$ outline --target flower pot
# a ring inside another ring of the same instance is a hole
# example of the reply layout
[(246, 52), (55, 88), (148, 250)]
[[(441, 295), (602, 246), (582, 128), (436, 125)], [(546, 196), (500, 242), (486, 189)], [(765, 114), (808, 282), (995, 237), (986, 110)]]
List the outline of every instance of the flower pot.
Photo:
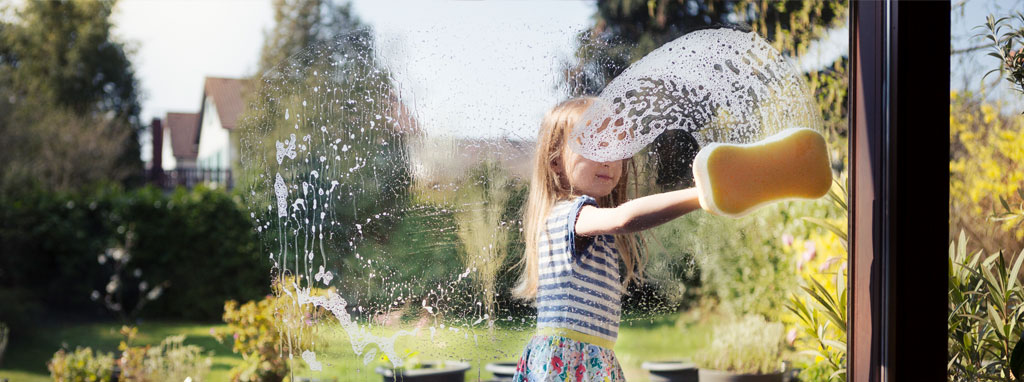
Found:
[(694, 364), (688, 362), (678, 361), (651, 361), (642, 363), (642, 368), (648, 371), (650, 376), (649, 379), (652, 382), (698, 382), (698, 370)]
[(741, 374), (730, 372), (706, 369), (699, 369), (698, 373), (700, 382), (783, 382), (783, 372), (767, 374)]
[(485, 370), (489, 371), (494, 375), (493, 382), (511, 382), (518, 366), (517, 362), (497, 362), (493, 363), (489, 363), (485, 366)]
[(441, 362), (424, 362), (420, 368), (412, 369), (402, 369), (396, 370), (388, 367), (380, 366), (375, 369), (377, 373), (382, 375), (384, 382), (404, 381), (405, 382), (464, 382), (464, 373), (470, 369), (470, 364), (466, 362), (452, 361), (446, 361), (442, 364)]

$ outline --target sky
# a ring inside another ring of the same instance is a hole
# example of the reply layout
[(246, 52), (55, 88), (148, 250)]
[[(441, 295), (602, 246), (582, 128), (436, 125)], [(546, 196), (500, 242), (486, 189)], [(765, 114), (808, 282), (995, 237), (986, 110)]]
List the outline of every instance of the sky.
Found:
[[(591, 1), (458, 2), (353, 0), (354, 13), (375, 30), (380, 55), (403, 88), (402, 100), (413, 107), (425, 130), (445, 135), (531, 138), (544, 112), (566, 96), (556, 88), (559, 63), (573, 53), (573, 35), (591, 24), (595, 8)], [(204, 76), (217, 76), (239, 78), (255, 74), (265, 32), (274, 24), (270, 0), (121, 0), (114, 15), (114, 36), (133, 47), (133, 62), (142, 90), (142, 119), (147, 125), (152, 118), (163, 118), (167, 112), (197, 112), (200, 106)], [(833, 30), (825, 40), (811, 45), (810, 53), (795, 64), (806, 71), (847, 52), (847, 29)], [(143, 138), (143, 160), (149, 160), (148, 136)]]
[[(1018, 92), (1011, 90), (1009, 82), (1004, 79), (997, 79), (995, 74), (985, 78), (984, 87), (981, 82), (983, 74), (996, 68), (998, 64), (996, 59), (987, 55), (991, 49), (980, 49), (967, 54), (953, 55), (950, 59), (950, 89), (955, 90), (970, 90), (976, 92), (984, 90), (988, 101), (1000, 100), (1005, 102), (1003, 112), (1017, 114), (1024, 106), (1024, 97)], [(977, 26), (985, 24), (987, 16), (993, 15), (997, 18), (1024, 10), (1024, 0), (954, 0), (951, 18), (951, 34), (950, 38), (953, 51), (983, 45), (988, 41), (975, 35), (988, 32), (985, 28), (976, 29)]]

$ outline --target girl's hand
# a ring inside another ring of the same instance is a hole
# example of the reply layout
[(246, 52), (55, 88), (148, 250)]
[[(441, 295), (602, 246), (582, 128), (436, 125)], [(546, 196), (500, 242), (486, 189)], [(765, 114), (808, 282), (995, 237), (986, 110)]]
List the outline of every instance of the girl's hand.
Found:
[(613, 208), (600, 208), (589, 205), (582, 206), (575, 224), (575, 231), (578, 236), (593, 236), (605, 234), (622, 234), (638, 232), (663, 224), (697, 209), (704, 209), (699, 200), (699, 193), (696, 187), (680, 190), (651, 195), (635, 199)]

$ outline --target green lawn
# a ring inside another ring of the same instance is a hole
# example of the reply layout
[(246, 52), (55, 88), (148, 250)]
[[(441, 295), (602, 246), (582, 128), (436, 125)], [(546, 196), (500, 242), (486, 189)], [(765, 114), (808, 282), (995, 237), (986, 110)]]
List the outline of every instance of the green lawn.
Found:
[[(488, 362), (515, 361), (533, 331), (499, 328), (491, 332), (485, 329), (472, 331), (437, 327), (432, 337), (429, 330), (419, 330), (415, 336), (400, 337), (394, 348), (398, 354), (417, 352), (416, 357), (421, 360), (458, 359), (470, 362), (474, 367), (466, 375), (468, 381), (487, 380), (493, 376), (482, 369)], [(643, 381), (648, 378), (640, 366), (643, 361), (688, 358), (709, 341), (710, 325), (691, 319), (678, 322), (678, 314), (646, 320), (627, 320), (623, 322), (615, 350), (630, 381)], [(46, 363), (56, 350), (65, 345), (72, 350), (77, 346), (89, 346), (102, 351), (115, 352), (120, 339), (118, 324), (84, 324), (42, 329), (12, 344), (0, 369), (0, 377), (19, 382), (49, 381)], [(379, 355), (367, 365), (361, 356), (356, 356), (345, 332), (339, 329), (329, 328), (321, 330), (322, 342), (327, 342), (327, 348), (317, 352), (317, 358), (324, 366), (322, 372), (310, 372), (298, 354), (294, 359), (294, 375), (322, 378), (335, 378), (339, 381), (380, 381), (381, 377), (372, 370), (379, 362)], [(214, 352), (212, 369), (207, 381), (227, 381), (230, 368), (241, 362), (241, 356), (231, 352), (230, 346), (218, 343), (210, 334), (210, 329), (223, 327), (223, 325), (175, 322), (148, 322), (140, 325), (136, 344), (158, 344), (166, 335), (187, 334), (186, 344), (195, 344)], [(378, 329), (376, 334), (390, 334), (394, 330)]]

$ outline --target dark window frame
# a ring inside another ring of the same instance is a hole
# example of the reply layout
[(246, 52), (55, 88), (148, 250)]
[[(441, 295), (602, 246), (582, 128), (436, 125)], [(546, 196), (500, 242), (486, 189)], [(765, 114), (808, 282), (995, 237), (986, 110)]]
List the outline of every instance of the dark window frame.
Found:
[(891, 1), (855, 0), (851, 2), (850, 52), (851, 62), (849, 109), (850, 201), (849, 230), (848, 371), (848, 381), (944, 380), (946, 360), (947, 271), (946, 242), (938, 239), (948, 233), (948, 151), (950, 2), (946, 1)]

